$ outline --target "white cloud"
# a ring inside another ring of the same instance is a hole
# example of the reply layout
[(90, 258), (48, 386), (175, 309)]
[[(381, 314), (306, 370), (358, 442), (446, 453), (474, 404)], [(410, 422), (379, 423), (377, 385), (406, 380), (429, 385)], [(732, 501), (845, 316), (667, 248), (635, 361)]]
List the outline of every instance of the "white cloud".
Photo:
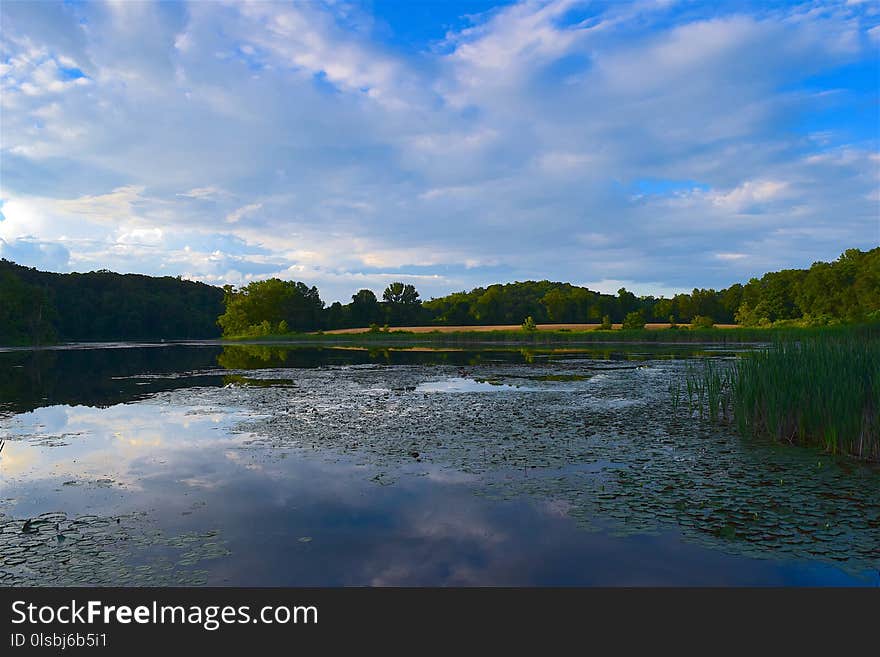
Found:
[(737, 212), (743, 211), (756, 205), (768, 203), (785, 197), (788, 190), (788, 184), (783, 181), (765, 180), (761, 181), (746, 181), (739, 186), (727, 192), (721, 193), (711, 193), (707, 196), (714, 205)]
[(246, 216), (255, 213), (263, 207), (262, 203), (255, 203), (243, 206), (227, 214), (226, 219), (227, 223), (236, 223)]
[(201, 200), (206, 199), (211, 199), (223, 196), (227, 193), (216, 187), (210, 186), (205, 187), (200, 187), (194, 188), (186, 192), (178, 193), (177, 196)]
[(362, 95), (391, 109), (405, 109), (409, 103), (395, 91), (411, 75), (402, 62), (388, 55), (354, 34), (343, 32), (335, 23), (332, 16), (306, 3), (283, 5), (271, 3), (247, 3), (239, 6), (239, 31), (245, 41), (242, 52), (247, 55), (265, 54), (269, 63), (303, 71), (310, 76), (320, 75), (343, 91)]
[(135, 204), (142, 199), (143, 186), (127, 185), (113, 190), (106, 194), (88, 195), (73, 199), (56, 201), (55, 205), (62, 212), (78, 215), (83, 215), (91, 221), (113, 223), (133, 217)]
[(117, 244), (154, 245), (159, 245), (163, 243), (164, 231), (160, 228), (154, 227), (152, 228), (134, 228), (122, 231), (118, 235), (117, 240)]
[[(2, 3), (0, 157), (0, 239), (27, 264), (54, 262), (58, 268), (103, 267), (238, 283), (272, 275), (295, 276), (319, 286), (326, 299), (346, 299), (358, 286), (387, 284), (389, 276), (411, 276), (426, 296), (498, 281), (534, 278), (579, 281), (657, 292), (727, 284), (765, 269), (799, 266), (877, 244), (878, 133), (845, 118), (870, 102), (836, 67), (874, 62), (878, 19), (868, 6), (725, 7), (668, 3), (589, 3), (561, 0), (503, 6), (472, 17), (468, 27), (414, 48), (387, 41), (381, 18), (349, 4), (191, 3), (183, 6), (145, 3), (90, 4)], [(52, 244), (67, 250), (50, 259), (41, 255)]]

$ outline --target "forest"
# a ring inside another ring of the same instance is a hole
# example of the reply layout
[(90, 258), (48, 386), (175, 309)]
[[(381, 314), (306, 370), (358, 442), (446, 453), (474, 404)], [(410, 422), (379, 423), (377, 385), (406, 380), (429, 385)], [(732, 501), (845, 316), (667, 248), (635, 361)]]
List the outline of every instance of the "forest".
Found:
[(620, 322), (635, 328), (647, 322), (702, 325), (737, 323), (749, 327), (814, 326), (880, 321), (880, 247), (867, 251), (849, 249), (833, 262), (815, 262), (810, 268), (776, 271), (721, 290), (699, 288), (668, 298), (636, 295), (622, 287), (614, 296), (563, 282), (531, 281), (497, 284), (423, 301), (414, 285), (392, 282), (379, 298), (372, 290), (362, 289), (353, 294), (349, 303), (324, 304), (316, 287), (300, 282), (272, 279), (253, 282), (243, 288), (217, 287), (173, 277), (153, 277), (104, 271), (64, 274), (43, 272), (0, 259), (0, 344), (40, 344), (68, 341), (205, 339), (224, 336), (254, 336), (357, 327), (440, 325), (464, 326), (518, 324), (530, 317), (537, 323), (587, 323)]
[(6, 260), (0, 260), (0, 344), (9, 345), (83, 341), (183, 339), (199, 339), (220, 337), (217, 316), (224, 312), (223, 290), (217, 287), (173, 277), (157, 277), (101, 271), (64, 274), (45, 272), (21, 266)]

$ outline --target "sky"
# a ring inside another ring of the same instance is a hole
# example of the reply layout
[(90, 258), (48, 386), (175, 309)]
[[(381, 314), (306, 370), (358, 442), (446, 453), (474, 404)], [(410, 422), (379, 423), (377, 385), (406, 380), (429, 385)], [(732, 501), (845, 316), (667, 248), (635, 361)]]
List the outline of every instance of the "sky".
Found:
[(0, 3), (0, 258), (59, 272), (111, 269), (239, 286), (273, 276), (317, 285), (325, 302), (346, 301), (361, 287), (379, 292), (394, 279), (414, 284), (424, 299), (497, 282), (550, 278), (613, 293), (622, 285), (639, 294), (667, 295), (699, 286), (718, 289), (768, 271), (835, 259), (846, 248), (870, 249), (880, 242), (880, 2), (596, 2), (374, 1), (356, 2), (4, 2)]

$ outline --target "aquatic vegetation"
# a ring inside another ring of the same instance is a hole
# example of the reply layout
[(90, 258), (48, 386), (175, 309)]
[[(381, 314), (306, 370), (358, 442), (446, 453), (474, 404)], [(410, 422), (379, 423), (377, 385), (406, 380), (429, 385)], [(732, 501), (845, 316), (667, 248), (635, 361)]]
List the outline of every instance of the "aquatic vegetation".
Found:
[(681, 387), (679, 381), (674, 382), (669, 384), (668, 389), (669, 394), (672, 405), (673, 412), (677, 411), (681, 403)]
[[(728, 421), (729, 415), (733, 377), (732, 370), (715, 360), (709, 359), (698, 364), (688, 363), (685, 376), (686, 383), (689, 412), (698, 414), (701, 419), (706, 418), (715, 423), (719, 420)], [(676, 391), (673, 395), (673, 405), (677, 408), (679, 395)]]
[(566, 382), (587, 380), (590, 377), (586, 375), (570, 374), (548, 374), (546, 375), (527, 377), (535, 381), (556, 382)]
[(743, 434), (769, 437), (782, 442), (820, 447), (833, 454), (848, 454), (867, 459), (880, 459), (880, 337), (868, 334), (780, 342), (738, 360), (732, 380), (732, 406), (738, 428)]
[[(830, 334), (795, 340), (788, 339), (778, 340), (765, 348), (743, 353), (732, 363), (710, 359), (688, 365), (685, 382), (689, 412), (714, 422), (734, 422), (741, 435), (773, 439), (778, 442), (820, 448), (832, 454), (846, 454), (865, 459), (880, 460), (880, 336), (876, 330)], [(670, 401), (675, 410), (680, 406), (680, 392), (675, 384), (669, 384)]]
[[(0, 586), (74, 586), (78, 585), (185, 586), (203, 585), (206, 581), (207, 572), (191, 568), (206, 560), (221, 558), (230, 554), (216, 530), (170, 535), (152, 526), (144, 513), (113, 516), (84, 515), (72, 517), (63, 512), (47, 512), (32, 518), (16, 518), (0, 513)], [(145, 554), (157, 555), (161, 552), (163, 556), (139, 564)]]

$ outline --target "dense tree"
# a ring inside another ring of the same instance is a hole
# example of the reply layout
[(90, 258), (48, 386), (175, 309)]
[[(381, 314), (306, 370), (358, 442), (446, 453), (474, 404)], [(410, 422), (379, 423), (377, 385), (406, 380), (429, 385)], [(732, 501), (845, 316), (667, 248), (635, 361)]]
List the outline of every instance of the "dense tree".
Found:
[(559, 323), (571, 321), (571, 317), (575, 315), (575, 311), (572, 296), (560, 288), (554, 288), (544, 295), (542, 302), (547, 311), (547, 316), (550, 321)]
[(462, 291), (454, 293), (444, 297), (427, 302), (423, 305), (431, 316), (434, 323), (446, 325), (468, 325), (475, 324), (477, 320), (471, 311), (472, 305), (472, 293)]
[(348, 308), (342, 305), (340, 302), (336, 301), (327, 308), (325, 315), (324, 322), (325, 326), (337, 328), (346, 326), (350, 323)]
[(631, 292), (622, 287), (618, 291), (618, 314), (624, 317), (639, 308), (639, 299)]
[(385, 303), (386, 317), (386, 323), (394, 325), (402, 326), (418, 323), (422, 319), (421, 308), (421, 302), (418, 291), (413, 285), (400, 282), (393, 282), (383, 291), (383, 299)]
[(676, 311), (676, 305), (673, 299), (660, 298), (662, 299), (657, 300), (652, 309), (652, 318), (656, 321), (661, 321), (668, 320), (671, 324), (678, 317), (678, 313)]
[(227, 291), (225, 312), (217, 320), (225, 335), (259, 335), (291, 331), (302, 331), (315, 330), (321, 327), (321, 312), (324, 306), (316, 287), (309, 287), (303, 283), (272, 278), (264, 281), (256, 281), (236, 291)]
[(11, 271), (0, 271), (0, 344), (38, 344), (52, 341), (55, 336), (55, 330), (52, 324), (55, 314), (54, 306), (50, 302), (47, 289), (39, 285), (32, 285), (24, 282)]
[(742, 289), (740, 304), (736, 313), (737, 322), (748, 325), (767, 325), (776, 321), (797, 320), (812, 324), (822, 324), (838, 321), (856, 322), (880, 318), (880, 247), (864, 252), (854, 249), (848, 250), (832, 263), (816, 262), (807, 270), (786, 270), (768, 273), (759, 279), (753, 277)]
[(428, 301), (424, 305), (434, 323), (462, 325), (475, 324), (511, 324), (519, 322), (519, 317), (532, 315), (538, 323), (597, 322), (606, 315), (614, 321), (622, 321), (629, 312), (641, 311), (644, 318), (659, 322), (691, 323), (697, 316), (704, 325), (709, 320), (715, 323), (771, 324), (778, 321), (799, 320), (818, 324), (839, 321), (861, 321), (880, 318), (880, 247), (867, 252), (854, 249), (847, 251), (834, 263), (816, 263), (808, 270), (787, 270), (769, 273), (744, 285), (738, 283), (721, 290), (696, 288), (689, 294), (676, 294), (671, 298), (637, 297), (622, 287), (615, 297), (568, 284), (545, 281), (529, 281), (479, 288)]
[(352, 296), (352, 302), (349, 307), (350, 309), (350, 320), (354, 326), (365, 327), (373, 324), (377, 324), (384, 321), (383, 311), (374, 292), (368, 289), (362, 289)]
[(857, 321), (868, 318), (880, 308), (880, 248), (864, 253), (853, 249), (847, 251), (834, 263), (816, 262), (806, 273), (794, 294), (795, 305), (807, 320), (820, 323), (836, 318), (848, 321)]
[(77, 341), (210, 338), (219, 336), (220, 332), (216, 324), (217, 317), (223, 310), (223, 290), (213, 286), (172, 277), (153, 277), (130, 274), (123, 275), (105, 271), (65, 274), (38, 271), (0, 259), (0, 343), (8, 344), (41, 342), (48, 340)]

